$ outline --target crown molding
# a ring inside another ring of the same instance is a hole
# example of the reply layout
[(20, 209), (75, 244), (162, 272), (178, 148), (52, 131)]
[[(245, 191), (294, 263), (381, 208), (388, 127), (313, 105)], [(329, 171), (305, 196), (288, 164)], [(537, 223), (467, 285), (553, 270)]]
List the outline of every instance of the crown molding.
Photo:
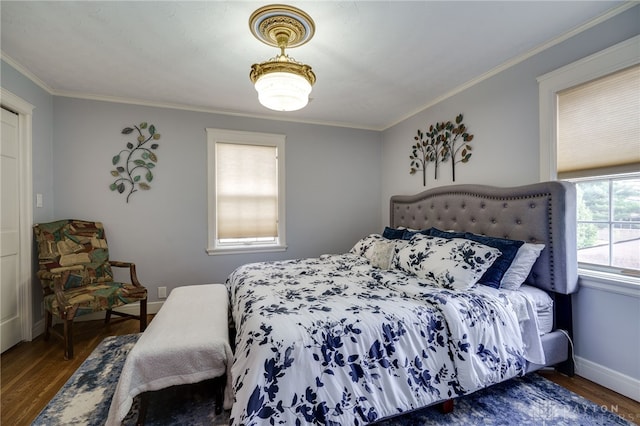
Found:
[(210, 108), (184, 104), (170, 103), (166, 103), (137, 99), (77, 92), (53, 89), (28, 69), (12, 58), (4, 52), (0, 50), (0, 58), (49, 94), (55, 96), (109, 102), (134, 105), (162, 108), (222, 115), (278, 121), (289, 122), (356, 129), (376, 131), (381, 131), (381, 128), (352, 123), (336, 122), (316, 120), (297, 119), (289, 117), (277, 117), (258, 114), (242, 113), (242, 112)]
[(333, 122), (329, 121), (302, 119), (298, 119), (287, 116), (280, 117), (240, 112), (231, 110), (218, 109), (191, 105), (172, 103), (167, 103), (137, 99), (93, 94), (81, 93), (69, 91), (53, 91), (51, 94), (55, 96), (117, 103), (179, 110), (212, 114), (258, 119), (316, 125), (348, 128), (364, 130), (381, 131), (382, 129), (355, 123)]
[(49, 86), (42, 80), (28, 69), (5, 53), (4, 51), (0, 50), (0, 58), (5, 62), (29, 79), (34, 83), (47, 92), (52, 95), (54, 95), (54, 89)]

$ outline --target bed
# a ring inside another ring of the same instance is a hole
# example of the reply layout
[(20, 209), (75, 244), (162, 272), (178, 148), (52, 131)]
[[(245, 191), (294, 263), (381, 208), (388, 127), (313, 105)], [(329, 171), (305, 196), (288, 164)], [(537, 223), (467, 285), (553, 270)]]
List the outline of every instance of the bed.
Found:
[[(445, 403), (493, 384), (549, 366), (556, 366), (569, 375), (574, 374), (570, 351), (571, 321), (571, 294), (577, 290), (575, 190), (569, 182), (546, 182), (507, 189), (480, 185), (457, 185), (434, 188), (412, 196), (391, 196), (389, 224), (380, 234), (365, 235), (348, 253), (324, 255), (317, 258), (255, 263), (241, 266), (228, 277), (232, 321), (236, 331), (232, 376), (235, 399), (231, 414), (231, 424), (369, 424), (434, 404)], [(534, 252), (524, 273), (516, 268), (526, 250)], [(531, 296), (535, 292), (549, 298), (550, 305)], [(519, 276), (518, 285), (502, 288)], [(541, 321), (544, 312), (553, 314)]]

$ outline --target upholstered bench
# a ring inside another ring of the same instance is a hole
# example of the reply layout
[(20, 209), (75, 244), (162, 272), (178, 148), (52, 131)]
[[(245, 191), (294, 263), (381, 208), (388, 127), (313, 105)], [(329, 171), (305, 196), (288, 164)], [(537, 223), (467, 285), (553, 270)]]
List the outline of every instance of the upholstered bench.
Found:
[(216, 398), (216, 413), (221, 412), (222, 408), (230, 409), (232, 402), (231, 377), (230, 373), (233, 356), (229, 342), (228, 323), (228, 295), (226, 287), (222, 284), (184, 286), (173, 289), (160, 310), (127, 356), (110, 408), (107, 425), (119, 425), (128, 413), (136, 396), (141, 395), (142, 401), (139, 418), (144, 419), (147, 398), (145, 392), (163, 389), (171, 386), (195, 383), (210, 379), (217, 378), (223, 383)]

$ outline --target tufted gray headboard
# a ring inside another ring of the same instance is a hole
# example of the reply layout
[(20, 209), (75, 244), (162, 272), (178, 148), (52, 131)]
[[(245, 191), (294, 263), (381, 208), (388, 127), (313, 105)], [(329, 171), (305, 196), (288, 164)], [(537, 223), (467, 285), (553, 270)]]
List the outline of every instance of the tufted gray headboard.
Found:
[(415, 229), (425, 229), (433, 227), (443, 230), (450, 230), (545, 244), (545, 248), (536, 262), (527, 280), (528, 284), (556, 293), (569, 294), (577, 291), (576, 214), (576, 194), (574, 185), (567, 182), (552, 181), (510, 188), (468, 184), (437, 187), (415, 195), (397, 195), (390, 198), (390, 226), (395, 227), (405, 227)]

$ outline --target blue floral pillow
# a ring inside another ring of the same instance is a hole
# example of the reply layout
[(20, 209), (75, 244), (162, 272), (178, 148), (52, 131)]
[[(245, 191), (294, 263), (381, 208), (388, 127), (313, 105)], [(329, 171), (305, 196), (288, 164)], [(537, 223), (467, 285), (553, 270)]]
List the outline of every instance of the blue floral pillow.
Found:
[(456, 238), (450, 239), (416, 234), (409, 241), (407, 245), (396, 251), (391, 263), (391, 267), (419, 277), (441, 287), (449, 289), (464, 290), (471, 288), (500, 255), (500, 250), (466, 239)]
[(430, 228), (430, 235), (443, 238), (465, 238), (497, 249), (501, 251), (501, 255), (483, 275), (477, 283), (500, 289), (502, 279), (514, 260), (519, 249), (524, 243), (524, 241), (505, 239), (492, 237), (470, 233), (452, 232), (442, 231), (436, 228)]
[(384, 241), (387, 239), (379, 234), (371, 234), (363, 238), (356, 243), (350, 251), (352, 253), (365, 258), (365, 254), (373, 248), (375, 243), (379, 241)]
[(372, 234), (357, 242), (349, 252), (365, 258), (370, 262), (372, 266), (383, 269), (389, 269), (393, 257), (400, 248), (409, 242), (399, 239), (387, 239), (378, 234)]

